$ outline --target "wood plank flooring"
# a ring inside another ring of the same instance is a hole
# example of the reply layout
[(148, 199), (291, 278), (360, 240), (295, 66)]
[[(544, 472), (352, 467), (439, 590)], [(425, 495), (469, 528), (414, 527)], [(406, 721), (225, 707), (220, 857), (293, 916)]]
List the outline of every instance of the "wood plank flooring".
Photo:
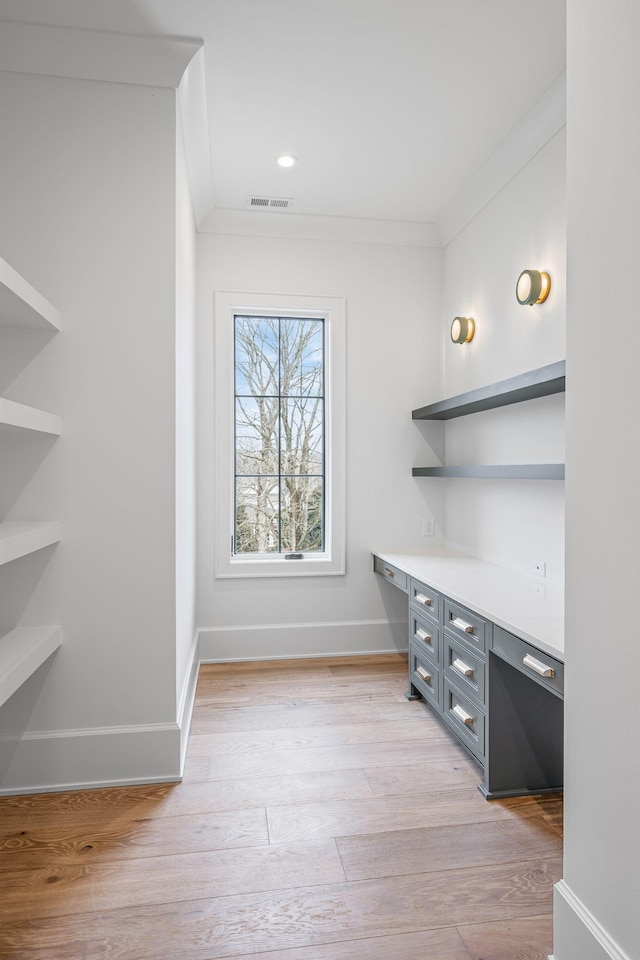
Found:
[(406, 658), (387, 656), (202, 666), (183, 784), (0, 798), (0, 959), (20, 960), (362, 960), (545, 960), (551, 952), (552, 884), (561, 877), (562, 800), (558, 796), (486, 802), (477, 791), (481, 771), (422, 703), (405, 701)]

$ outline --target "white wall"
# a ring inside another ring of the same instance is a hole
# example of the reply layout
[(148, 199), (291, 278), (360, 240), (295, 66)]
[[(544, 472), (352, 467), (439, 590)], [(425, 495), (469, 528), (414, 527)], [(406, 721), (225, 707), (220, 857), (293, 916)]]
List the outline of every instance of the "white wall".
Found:
[(4, 740), (0, 752), (0, 789), (34, 788), (105, 779), (154, 778), (177, 766), (175, 610), (175, 289), (176, 147), (174, 90), (11, 74), (0, 74), (0, 127), (4, 135), (0, 183), (0, 254), (62, 311), (63, 329), (4, 392), (62, 415), (63, 434), (43, 459), (31, 447), (21, 460), (24, 491), (5, 507), (7, 519), (59, 519), (64, 527), (62, 544), (2, 569), (0, 583), (10, 601), (13, 622), (63, 624), (63, 648), (1, 709), (0, 726), (21, 741)]
[(196, 328), (195, 283), (196, 233), (188, 177), (180, 109), (176, 128), (176, 329), (175, 333), (176, 395), (175, 503), (176, 523), (175, 571), (176, 585), (176, 696), (179, 721), (185, 712), (189, 714), (188, 695), (193, 686), (190, 680), (196, 654), (196, 424), (195, 347)]
[[(565, 358), (565, 258), (566, 243), (565, 132), (563, 127), (448, 244), (444, 251), (442, 312), (443, 354), (445, 396), (451, 396)], [(533, 560), (545, 560), (549, 580), (563, 581), (564, 488), (560, 481), (519, 481), (451, 480), (446, 485), (446, 537), (450, 545), (513, 569), (530, 572)], [(447, 422), (446, 429), (446, 457), (449, 464), (564, 462), (564, 399), (562, 395)], [(550, 273), (553, 287), (546, 303), (534, 307), (520, 306), (515, 299), (515, 282), (521, 270), (530, 268), (543, 269)], [(457, 315), (474, 317), (477, 333), (469, 345), (452, 344), (448, 333), (451, 321)], [(429, 400), (440, 399), (436, 391), (430, 391)]]
[(640, 464), (636, 412), (640, 404), (640, 380), (637, 367), (640, 331), (634, 318), (633, 289), (639, 256), (640, 194), (636, 185), (640, 160), (640, 74), (638, 70), (637, 39), (640, 34), (640, 6), (621, 0), (568, 0), (568, 315), (567, 472), (566, 687), (565, 854), (564, 879), (557, 887), (554, 933), (555, 960), (633, 960), (640, 956), (640, 832), (637, 825), (637, 798), (640, 792), (638, 755), (640, 650), (635, 629), (636, 596), (640, 574), (636, 536), (640, 523), (637, 489)]
[[(204, 658), (317, 654), (406, 647), (406, 606), (401, 595), (372, 574), (371, 549), (424, 546), (420, 521), (425, 512), (441, 515), (440, 490), (428, 491), (411, 477), (411, 467), (429, 455), (421, 430), (410, 420), (411, 409), (425, 402), (427, 393), (440, 388), (440, 343), (438, 322), (441, 251), (428, 248), (203, 234), (198, 237), (198, 427), (199, 615), (201, 654)], [(213, 418), (213, 293), (215, 288), (346, 297), (347, 307), (347, 574), (343, 577), (260, 580), (215, 580), (213, 559), (214, 449)]]

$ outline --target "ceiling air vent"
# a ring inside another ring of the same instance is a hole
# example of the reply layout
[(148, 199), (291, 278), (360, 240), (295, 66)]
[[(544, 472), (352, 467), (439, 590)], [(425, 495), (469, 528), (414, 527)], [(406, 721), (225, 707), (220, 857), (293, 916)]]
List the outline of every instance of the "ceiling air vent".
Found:
[(262, 196), (251, 195), (246, 198), (246, 206), (251, 208), (260, 209), (283, 210), (290, 209), (293, 204), (293, 199), (289, 198), (266, 197)]

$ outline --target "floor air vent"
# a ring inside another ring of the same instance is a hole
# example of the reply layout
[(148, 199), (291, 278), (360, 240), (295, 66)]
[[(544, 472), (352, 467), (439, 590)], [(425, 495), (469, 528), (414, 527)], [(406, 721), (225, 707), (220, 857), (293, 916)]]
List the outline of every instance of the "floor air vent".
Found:
[(251, 195), (247, 197), (246, 204), (247, 207), (259, 209), (274, 209), (281, 210), (290, 209), (294, 201), (290, 198), (280, 198)]

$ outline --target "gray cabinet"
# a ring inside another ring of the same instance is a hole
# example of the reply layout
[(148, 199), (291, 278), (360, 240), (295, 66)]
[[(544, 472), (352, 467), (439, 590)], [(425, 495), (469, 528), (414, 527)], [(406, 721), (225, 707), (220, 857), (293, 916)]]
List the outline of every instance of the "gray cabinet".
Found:
[(448, 599), (429, 585), (411, 578), (409, 584), (409, 611), (410, 625), (409, 648), (409, 688), (406, 695), (410, 699), (423, 698), (439, 713), (450, 728), (469, 749), (476, 759), (483, 760), (485, 749), (485, 650), (487, 627), (485, 621), (473, 612)]
[(485, 778), (479, 788), (487, 799), (534, 794), (561, 790), (563, 781), (563, 709), (564, 665), (558, 660), (425, 583), (376, 557), (373, 568), (390, 582), (407, 592), (409, 597), (409, 653), (407, 698), (424, 700), (483, 768)]
[(424, 698), (438, 713), (442, 714), (442, 622), (443, 600), (442, 595), (429, 586), (414, 579), (409, 579), (409, 687), (407, 693), (409, 699)]
[(495, 653), (541, 685), (560, 696), (564, 695), (564, 664), (547, 654), (540, 651), (536, 648), (512, 634), (496, 626), (493, 631), (493, 641), (492, 648)]
[(498, 626), (494, 626), (490, 658), (488, 727), (484, 782), (480, 789), (488, 799), (558, 791), (562, 789), (563, 780), (564, 666), (561, 662)]
[(445, 598), (444, 603), (444, 628), (451, 635), (457, 638), (483, 654), (486, 649), (486, 643), (487, 625), (486, 621), (467, 608)]
[(457, 639), (449, 636), (445, 631), (443, 655), (443, 667), (445, 676), (464, 693), (475, 700), (484, 707), (486, 700), (486, 658)]
[(467, 747), (476, 759), (482, 762), (485, 755), (485, 724), (486, 706), (485, 691), (486, 643), (490, 627), (485, 620), (467, 608), (445, 597), (443, 601), (443, 634), (442, 657), (443, 685), (443, 717), (449, 727)]
[(482, 763), (485, 755), (485, 711), (477, 702), (464, 694), (445, 675), (443, 682), (444, 719), (448, 726), (469, 750), (475, 758)]
[(410, 604), (412, 609), (429, 618), (440, 625), (442, 612), (442, 596), (432, 588), (414, 579), (410, 579), (409, 586)]
[(440, 627), (436, 622), (432, 621), (416, 612), (411, 607), (410, 612), (410, 617), (409, 638), (411, 643), (415, 643), (424, 655), (430, 658), (432, 662), (439, 666), (440, 663), (440, 645), (441, 641), (440, 636), (441, 632)]
[(377, 557), (374, 557), (374, 566), (375, 572), (379, 573), (395, 586), (407, 593), (407, 578), (406, 573), (395, 566), (384, 561)]
[(414, 692), (409, 699), (423, 698), (439, 713), (441, 713), (441, 672), (438, 665), (427, 653), (422, 644), (411, 640), (409, 651), (409, 682)]

